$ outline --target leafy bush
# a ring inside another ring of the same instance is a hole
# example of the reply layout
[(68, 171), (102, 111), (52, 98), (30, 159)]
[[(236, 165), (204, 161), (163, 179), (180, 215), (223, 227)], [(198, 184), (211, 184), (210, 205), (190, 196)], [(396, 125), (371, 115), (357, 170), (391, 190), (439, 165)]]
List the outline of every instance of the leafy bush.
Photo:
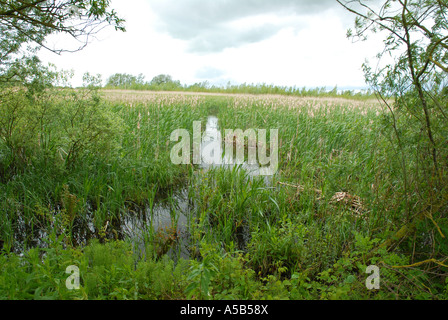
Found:
[(305, 244), (307, 231), (305, 226), (299, 223), (294, 222), (289, 218), (284, 217), (278, 224), (272, 226), (267, 230), (261, 230), (258, 228), (253, 231), (251, 240), (248, 246), (248, 251), (250, 263), (253, 269), (257, 271), (258, 275), (263, 277), (269, 274), (275, 274), (281, 269), (286, 276), (290, 276), (292, 272), (299, 268), (306, 254), (306, 246)]

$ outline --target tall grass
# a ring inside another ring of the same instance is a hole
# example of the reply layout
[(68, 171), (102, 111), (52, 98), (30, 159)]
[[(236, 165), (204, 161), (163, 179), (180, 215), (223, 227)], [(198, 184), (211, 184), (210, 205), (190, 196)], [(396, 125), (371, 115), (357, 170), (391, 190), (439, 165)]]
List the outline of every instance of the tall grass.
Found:
[[(336, 281), (328, 276), (341, 261), (349, 265), (364, 257), (379, 239), (386, 239), (406, 221), (405, 185), (399, 173), (401, 165), (384, 131), (384, 119), (379, 105), (372, 101), (277, 96), (144, 93), (139, 94), (117, 91), (104, 93), (104, 108), (117, 118), (119, 136), (114, 137), (117, 144), (110, 155), (96, 153), (96, 149), (88, 149), (69, 167), (48, 163), (52, 158), (35, 157), (18, 175), (2, 175), (3, 182), (0, 186), (0, 236), (4, 249), (22, 252), (34, 245), (39, 230), (47, 233), (49, 247), (62, 241), (66, 247), (89, 246), (90, 238), (79, 244), (74, 241), (76, 231), (93, 224), (92, 237), (106, 243), (123, 237), (120, 231), (126, 218), (133, 212), (138, 216), (154, 215), (153, 207), (165, 200), (173, 225), (163, 230), (152, 228), (153, 216), (139, 234), (146, 252), (137, 251), (138, 259), (165, 259), (168, 252), (180, 255), (180, 247), (175, 248), (176, 241), (184, 241), (193, 270), (191, 279), (213, 265), (206, 263), (213, 256), (226, 271), (226, 263), (254, 271), (254, 281), (266, 282), (272, 275), (282, 280), (309, 278), (314, 287)], [(195, 165), (173, 165), (170, 160), (170, 152), (174, 143), (169, 140), (171, 132), (176, 129), (188, 129), (192, 134), (193, 121), (205, 121), (210, 114), (218, 117), (220, 129), (279, 129), (279, 171), (268, 180), (250, 175), (241, 167), (202, 169)], [(176, 203), (175, 192), (187, 189), (189, 211), (187, 215)], [(396, 250), (398, 255), (391, 258), (402, 262), (410, 258), (409, 247), (411, 242), (405, 241)], [(186, 214), (187, 225), (181, 240), (177, 229), (182, 214)], [(412, 257), (426, 254), (431, 246), (423, 245), (415, 249)], [(9, 146), (2, 144), (0, 149), (4, 168)], [(443, 217), (434, 222), (446, 232), (446, 224)], [(219, 275), (211, 271), (215, 278), (217, 286), (225, 282)], [(196, 292), (198, 297), (208, 297), (205, 293), (190, 287), (189, 292)], [(233, 257), (245, 263), (227, 261), (224, 257)], [(337, 276), (347, 275), (348, 267)], [(425, 278), (426, 286), (430, 286), (430, 278)], [(447, 252), (442, 245), (439, 252)]]

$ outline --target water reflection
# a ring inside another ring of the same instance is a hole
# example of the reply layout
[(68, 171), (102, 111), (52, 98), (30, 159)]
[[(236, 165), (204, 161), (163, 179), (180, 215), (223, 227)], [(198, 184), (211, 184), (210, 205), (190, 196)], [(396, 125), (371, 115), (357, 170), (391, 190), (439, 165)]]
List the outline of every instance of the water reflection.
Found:
[(149, 235), (154, 231), (167, 230), (167, 232), (173, 229), (177, 234), (177, 244), (171, 248), (168, 253), (173, 257), (177, 257), (177, 254), (184, 258), (189, 258), (188, 237), (188, 224), (190, 213), (192, 210), (192, 205), (188, 196), (188, 190), (185, 188), (170, 197), (168, 201), (163, 201), (155, 203), (153, 207), (147, 207), (143, 213), (131, 212), (124, 217), (121, 229), (122, 234), (133, 242), (136, 249), (142, 253), (145, 253), (146, 248), (145, 244), (149, 241), (155, 243), (162, 239), (148, 239)]
[[(143, 252), (145, 249), (144, 243), (148, 241), (147, 236), (153, 231), (168, 229), (173, 227), (177, 229), (178, 241), (168, 252), (172, 258), (178, 258), (177, 253), (181, 257), (186, 259), (191, 257), (190, 249), (189, 224), (190, 218), (194, 211), (194, 206), (193, 199), (190, 199), (187, 188), (184, 188), (172, 195), (170, 203), (165, 203), (161, 202), (157, 203), (151, 208), (146, 208), (145, 213), (141, 214), (131, 213), (126, 216), (122, 227), (122, 231), (124, 235), (135, 243), (137, 249)], [(226, 154), (223, 150), (223, 141), (218, 118), (214, 116), (209, 116), (207, 120), (205, 130), (202, 136), (201, 143), (201, 163), (198, 174), (213, 168), (223, 168), (243, 170), (247, 175), (249, 180), (260, 175), (260, 167), (258, 163), (254, 162), (251, 163), (242, 159), (238, 159), (233, 155)], [(263, 176), (265, 185), (270, 185), (271, 177), (267, 176)], [(247, 241), (247, 236), (245, 233), (242, 237)]]
[[(188, 185), (176, 191), (167, 199), (159, 199), (152, 205), (139, 212), (129, 210), (120, 217), (118, 224), (112, 227), (119, 232), (119, 238), (131, 240), (137, 252), (145, 253), (147, 243), (156, 240), (149, 236), (161, 230), (175, 230), (177, 237), (177, 242), (171, 246), (167, 253), (174, 259), (181, 257), (187, 259), (191, 257), (190, 249), (190, 242), (189, 223), (195, 211), (194, 201), (188, 194)], [(223, 168), (243, 170), (249, 179), (260, 175), (260, 167), (258, 163), (245, 161), (225, 153), (223, 148), (224, 144), (219, 126), (219, 121), (217, 117), (211, 115), (207, 120), (205, 129), (201, 141), (201, 164), (197, 174), (215, 168)], [(99, 236), (94, 224), (94, 209), (88, 205), (85, 216), (75, 218), (72, 231), (72, 239), (75, 245), (86, 246), (90, 239)], [(19, 244), (25, 244), (25, 235), (29, 233), (20, 215), (17, 222), (18, 228), (15, 241)], [(37, 247), (47, 247), (45, 239), (49, 236), (45, 230), (40, 230), (31, 237)], [(263, 176), (265, 185), (269, 185), (271, 180), (270, 176)], [(24, 247), (18, 245), (15, 250), (24, 251)], [(246, 236), (244, 231), (242, 236)]]
[[(244, 161), (244, 154), (242, 158), (237, 158), (235, 153), (229, 154), (223, 151), (223, 147), (224, 143), (220, 129), (218, 125), (218, 118), (214, 116), (210, 116), (207, 120), (205, 131), (202, 139), (201, 150), (201, 155), (202, 163), (200, 167), (205, 170), (212, 168), (222, 167), (230, 169), (234, 168), (236, 166), (243, 170), (250, 176), (260, 176), (260, 165), (255, 161), (252, 162)], [(250, 150), (251, 147), (248, 147), (249, 151), (257, 152), (255, 150)], [(233, 148), (233, 140), (232, 143), (231, 141)]]

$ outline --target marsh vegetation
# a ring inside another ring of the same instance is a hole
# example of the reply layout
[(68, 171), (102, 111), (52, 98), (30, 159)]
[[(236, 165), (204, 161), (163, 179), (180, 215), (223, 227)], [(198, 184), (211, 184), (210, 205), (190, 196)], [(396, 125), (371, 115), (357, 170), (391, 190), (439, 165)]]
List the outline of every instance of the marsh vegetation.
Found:
[[(125, 91), (110, 93), (91, 88), (78, 91), (56, 89), (48, 91), (37, 101), (28, 99), (25, 92), (9, 92), (4, 121), (9, 120), (8, 143), (2, 143), (1, 226), (2, 252), (1, 291), (2, 298), (208, 298), (223, 299), (285, 298), (296, 299), (339, 298), (432, 298), (445, 296), (443, 271), (432, 268), (426, 272), (415, 268), (396, 268), (418, 262), (436, 249), (440, 254), (446, 250), (442, 236), (446, 233), (444, 213), (419, 223), (412, 236), (393, 243), (393, 249), (378, 246), (393, 236), (406, 223), (405, 188), (398, 169), (402, 165), (395, 156), (385, 133), (384, 117), (380, 104), (374, 101), (246, 95), (218, 96), (164, 93), (149, 93), (138, 95)], [(173, 165), (170, 160), (170, 151), (174, 144), (169, 138), (172, 131), (179, 128), (191, 130), (193, 121), (202, 121), (204, 131), (210, 115), (219, 120), (219, 128), (279, 128), (279, 171), (269, 178), (252, 174), (243, 166), (227, 166)], [(365, 288), (366, 267), (372, 264), (382, 265), (381, 283), (389, 290), (370, 291)], [(65, 287), (65, 267), (80, 264), (82, 290), (72, 292)], [(408, 161), (409, 170), (416, 164)]]
[[(340, 3), (359, 17), (350, 36), (361, 37), (370, 29), (390, 32), (385, 42), (385, 53), (398, 53), (396, 61), (378, 71), (364, 65), (365, 77), (375, 94), (299, 89), (260, 85), (234, 88), (181, 87), (166, 75), (137, 90), (124, 90), (118, 77), (104, 89), (99, 77), (85, 74), (83, 87), (71, 88), (67, 83), (70, 74), (40, 65), (33, 50), (22, 50), (26, 43), (41, 46), (44, 38), (54, 32), (65, 32), (77, 38), (87, 37), (105, 22), (123, 31), (123, 21), (108, 9), (108, 1), (62, 1), (50, 11), (41, 1), (20, 1), (21, 7), (0, 0), (1, 39), (0, 44), (0, 267), (0, 299), (443, 299), (447, 299), (448, 216), (447, 36), (446, 1), (386, 1), (379, 12), (365, 6), (366, 16), (349, 6), (359, 0)], [(251, 145), (248, 139), (230, 140), (231, 146), (243, 148), (245, 159), (241, 164), (206, 165), (192, 161), (174, 165), (170, 154), (177, 142), (169, 138), (175, 130), (183, 129), (194, 137), (193, 122), (200, 122), (204, 138), (225, 137), (225, 129), (278, 131), (278, 145)], [(278, 168), (272, 175), (260, 176), (261, 165), (247, 162), (250, 148), (278, 154)], [(368, 287), (370, 265), (380, 268), (380, 287), (371, 291)], [(67, 267), (79, 269), (79, 289), (67, 286)], [(65, 13), (75, 2), (80, 25), (71, 25), (72, 14)], [(9, 32), (7, 26), (28, 32)], [(425, 21), (432, 21), (430, 30)]]

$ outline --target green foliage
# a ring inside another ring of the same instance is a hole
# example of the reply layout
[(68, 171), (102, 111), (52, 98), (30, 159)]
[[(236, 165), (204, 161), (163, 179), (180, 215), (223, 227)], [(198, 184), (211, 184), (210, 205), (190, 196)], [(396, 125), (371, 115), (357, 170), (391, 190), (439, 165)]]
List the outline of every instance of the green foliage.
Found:
[(171, 76), (163, 74), (156, 76), (149, 82), (145, 81), (143, 73), (138, 75), (139, 76), (135, 76), (128, 74), (121, 74), (117, 73), (109, 77), (109, 78), (105, 86), (106, 89), (118, 89), (145, 90), (168, 91), (182, 91), (183, 87), (178, 80), (173, 80)]
[(36, 51), (45, 46), (45, 37), (55, 33), (66, 33), (78, 40), (79, 47), (71, 48), (56, 48), (51, 50), (58, 53), (65, 51), (73, 51), (82, 49), (88, 42), (89, 37), (95, 34), (106, 25), (111, 25), (117, 30), (124, 31), (124, 20), (118, 17), (115, 11), (110, 9), (108, 0), (66, 0), (58, 2), (49, 2), (37, 0), (29, 0), (18, 3), (13, 1), (0, 1), (0, 85), (9, 84), (20, 84), (29, 83), (29, 77), (36, 78), (31, 66), (36, 64), (37, 59), (35, 55)]
[[(434, 223), (429, 218), (416, 225), (413, 235), (390, 251), (378, 247), (390, 238), (402, 226), (404, 182), (398, 172), (400, 168), (385, 135), (383, 118), (375, 105), (360, 102), (321, 100), (306, 102), (285, 97), (213, 97), (197, 95), (152, 94), (150, 98), (133, 93), (128, 100), (96, 91), (99, 78), (87, 76), (90, 84), (79, 90), (52, 89), (29, 96), (24, 88), (16, 93), (29, 109), (41, 112), (45, 130), (36, 125), (35, 131), (46, 138), (22, 142), (28, 150), (20, 172), (11, 150), (5, 142), (0, 143), (3, 182), (0, 186), (0, 243), (3, 247), (0, 292), (1, 298), (30, 299), (37, 297), (63, 299), (411, 299), (444, 299), (446, 290), (443, 265), (422, 264), (415, 268), (405, 267), (422, 260), (429, 253), (444, 254), (446, 247), (436, 225), (446, 234), (446, 221), (434, 215)], [(202, 170), (195, 165), (176, 166), (171, 163), (169, 155), (173, 144), (168, 138), (174, 129), (185, 128), (192, 134), (192, 122), (206, 119), (210, 113), (219, 117), (219, 128), (280, 128), (279, 157), (281, 161), (278, 173), (265, 179), (251, 176), (241, 167)], [(95, 121), (94, 129), (105, 126), (103, 138), (82, 151), (69, 167), (57, 148), (68, 142), (66, 132), (73, 132), (72, 136), (87, 137), (89, 117)], [(183, 209), (175, 204), (174, 190), (183, 189), (189, 196), (185, 230), (176, 234), (176, 225)], [(81, 274), (81, 289), (73, 291), (65, 289), (65, 268), (69, 265), (79, 266)], [(161, 203), (168, 205), (171, 227), (162, 229), (153, 228), (150, 221)], [(368, 265), (378, 265), (381, 273), (381, 290), (367, 290), (365, 284)], [(149, 223), (134, 231), (132, 242), (119, 240), (133, 215)], [(64, 120), (71, 117), (76, 121), (72, 131), (59, 128), (70, 127)], [(179, 247), (184, 245), (190, 256), (181, 259)], [(38, 232), (44, 232), (47, 241), (35, 241)], [(116, 127), (117, 135), (107, 135), (111, 126)], [(80, 231), (90, 229), (94, 231), (79, 238)], [(164, 236), (175, 234), (179, 238), (173, 242)], [(33, 260), (36, 255), (53, 259)], [(19, 107), (17, 114), (25, 117)], [(33, 269), (21, 267), (33, 264)], [(18, 127), (23, 132), (31, 129)], [(97, 109), (104, 115), (94, 114)]]
[[(352, 1), (338, 1), (345, 7), (357, 16), (355, 23), (355, 30), (348, 33), (348, 37), (366, 39), (369, 32), (385, 34), (384, 47), (378, 55), (379, 62), (375, 70), (367, 64), (363, 66), (367, 82), (371, 85), (383, 102), (385, 112), (382, 131), (393, 147), (396, 158), (390, 161), (403, 185), (401, 192), (403, 213), (402, 224), (416, 228), (413, 240), (407, 239), (402, 246), (409, 250), (418, 246), (426, 252), (425, 256), (433, 258), (435, 251), (438, 259), (445, 260), (446, 254), (444, 236), (441, 230), (446, 220), (447, 211), (445, 209), (448, 197), (447, 180), (448, 157), (447, 125), (447, 97), (446, 92), (448, 69), (448, 48), (446, 44), (448, 26), (447, 21), (448, 5), (446, 1), (437, 1), (417, 0), (398, 2), (386, 0), (377, 8), (360, 1), (362, 7), (353, 7)], [(386, 54), (392, 56), (393, 60), (385, 63), (380, 59)], [(432, 238), (428, 246), (428, 233), (436, 232), (439, 236)]]
[[(59, 247), (48, 249), (32, 249), (24, 257), (0, 255), (0, 299), (94, 299), (118, 299), (122, 300), (135, 299), (156, 299), (183, 298), (182, 290), (184, 285), (184, 273), (186, 269), (186, 261), (180, 261), (177, 265), (166, 259), (157, 262), (153, 260), (140, 260), (133, 254), (131, 246), (127, 243), (119, 242), (108, 243), (103, 245), (95, 242), (82, 250), (63, 250)], [(72, 265), (77, 266), (80, 271), (80, 288), (72, 290), (67, 289), (66, 282), (69, 276), (65, 268)]]
[(135, 89), (145, 84), (144, 80), (144, 76), (141, 74), (137, 75), (139, 76), (135, 76), (128, 74), (122, 74), (118, 73), (109, 77), (106, 84), (106, 87), (120, 88), (127, 89)]
[(67, 266), (80, 264), (78, 259), (80, 253), (76, 250), (64, 250), (60, 247), (47, 249), (33, 249), (29, 251), (22, 257), (14, 255), (0, 255), (0, 288), (0, 299), (6, 299), (10, 300), (25, 299), (43, 300), (78, 299), (83, 297), (83, 291), (68, 291), (65, 281), (68, 276), (65, 272)]
[[(209, 291), (209, 287), (212, 279), (219, 271), (217, 267), (213, 261), (220, 257), (216, 253), (212, 252), (202, 252), (201, 254), (203, 257), (202, 261), (197, 263), (193, 262), (188, 279), (190, 285), (186, 289), (186, 293), (189, 298), (195, 297), (204, 299), (208, 299), (211, 295)], [(204, 251), (207, 251), (207, 247), (204, 247)]]
[[(11, 2), (0, 4), (0, 20), (5, 21), (0, 39), (0, 83), (0, 251), (0, 299), (444, 299), (448, 298), (447, 269), (447, 180), (446, 63), (446, 3), (416, 0), (403, 3), (386, 1), (381, 12), (395, 14), (394, 19), (378, 19), (370, 14), (357, 19), (355, 35), (362, 36), (372, 23), (391, 33), (385, 42), (386, 52), (401, 52), (396, 61), (377, 72), (365, 66), (367, 79), (383, 99), (387, 113), (368, 99), (371, 95), (333, 90), (278, 87), (264, 84), (215, 87), (202, 83), (187, 87), (162, 74), (146, 84), (142, 75), (117, 74), (109, 78), (107, 87), (148, 90), (171, 90), (282, 95), (215, 96), (135, 92), (131, 96), (114, 98), (115, 91), (100, 91), (102, 77), (85, 74), (83, 88), (70, 89), (65, 85), (70, 74), (43, 67), (32, 53), (16, 61), (8, 54), (19, 53), (20, 46), (29, 40), (39, 42), (56, 29), (42, 25), (43, 20), (58, 24), (64, 33), (67, 21), (57, 9), (54, 16), (46, 17), (40, 4), (14, 8)], [(192, 164), (177, 167), (170, 160), (170, 133), (184, 127), (192, 136), (192, 121), (204, 120), (210, 115), (218, 116), (221, 130), (229, 128), (279, 129), (279, 170), (275, 176), (264, 179), (251, 176), (243, 167), (203, 169)], [(121, 29), (121, 21), (108, 7), (109, 1), (62, 1), (61, 6), (76, 4), (84, 21), (108, 22)], [(36, 22), (16, 21), (29, 29), (29, 38), (7, 30), (8, 19), (17, 12), (35, 17)], [(170, 226), (156, 228), (153, 221), (160, 203), (168, 203)], [(70, 290), (66, 285), (68, 266), (77, 266), (80, 272), (80, 289)], [(380, 289), (367, 290), (368, 266), (377, 266), (380, 271)], [(135, 215), (143, 226), (128, 239), (123, 234), (124, 229), (133, 225), (130, 215)], [(176, 204), (174, 193), (178, 188), (188, 193), (188, 210)], [(178, 230), (182, 210), (188, 211), (182, 235)], [(185, 260), (179, 254), (181, 245), (191, 255)], [(421, 19), (434, 21), (429, 33)], [(407, 10), (394, 11), (393, 5), (405, 6)], [(415, 33), (429, 41), (414, 40)], [(364, 98), (339, 100), (332, 97)], [(323, 99), (298, 99), (309, 96)]]
[(2, 90), (1, 97), (0, 111), (4, 115), (1, 120), (0, 138), (4, 145), (8, 149), (7, 153), (12, 156), (11, 165), (19, 169), (36, 157), (48, 161), (53, 165), (58, 165), (58, 159), (62, 159), (65, 167), (71, 167), (88, 153), (98, 156), (113, 153), (118, 146), (121, 126), (119, 120), (106, 104), (101, 102), (97, 92), (89, 87), (76, 91), (64, 89), (42, 89), (32, 86), (37, 91), (13, 88)]
[(306, 248), (305, 244), (306, 234), (306, 228), (299, 223), (291, 221), (291, 218), (283, 217), (276, 225), (269, 227), (265, 230), (255, 229), (252, 235), (251, 241), (248, 246), (248, 253), (250, 257), (250, 264), (254, 270), (256, 270), (259, 276), (265, 276), (269, 274), (274, 274), (278, 272), (287, 276), (291, 276), (292, 271), (299, 269), (306, 255)]
[[(179, 259), (176, 263), (166, 256), (159, 260), (136, 255), (130, 243), (116, 241), (103, 244), (93, 242), (83, 249), (63, 249), (59, 246), (47, 249), (32, 249), (22, 256), (0, 254), (0, 299), (118, 299), (122, 300), (135, 299), (214, 299), (218, 300), (285, 299), (299, 300), (308, 299), (353, 300), (368, 299), (443, 299), (446, 294), (446, 285), (441, 287), (439, 296), (430, 288), (428, 276), (415, 269), (394, 269), (394, 266), (404, 265), (409, 261), (404, 255), (379, 251), (375, 256), (365, 259), (379, 240), (357, 234), (354, 250), (346, 253), (329, 268), (312, 277), (309, 269), (295, 272), (286, 278), (282, 267), (278, 268), (278, 273), (257, 278), (255, 271), (248, 266), (249, 257), (240, 253), (231, 254), (224, 252), (213, 245), (204, 242), (201, 251), (203, 257), (200, 261)], [(366, 288), (367, 277), (366, 268), (371, 264), (380, 266), (380, 289), (370, 290)], [(78, 266), (80, 273), (80, 288), (73, 290), (67, 289), (66, 282), (69, 276), (65, 269), (69, 266)]]
[(170, 83), (174, 82), (173, 81), (172, 77), (170, 75), (160, 74), (161, 75), (156, 76), (151, 80), (150, 85), (154, 85), (159, 86)]

